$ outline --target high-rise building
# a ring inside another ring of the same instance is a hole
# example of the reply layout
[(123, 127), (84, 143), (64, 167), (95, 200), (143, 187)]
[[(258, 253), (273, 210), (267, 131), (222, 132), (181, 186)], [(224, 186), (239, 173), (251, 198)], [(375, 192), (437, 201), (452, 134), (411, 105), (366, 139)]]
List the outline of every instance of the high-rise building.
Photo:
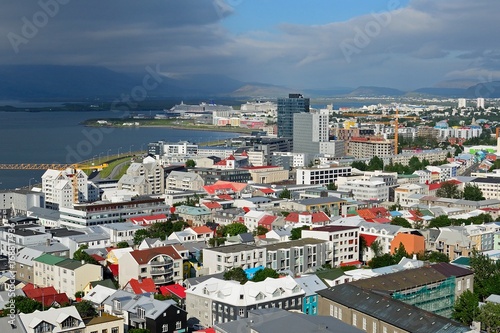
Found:
[(320, 142), (329, 142), (329, 128), (328, 123), (329, 117), (328, 110), (322, 110), (317, 112), (297, 113), (293, 115), (294, 122), (293, 123), (293, 151), (299, 153), (303, 153), (316, 154), (320, 153)]
[(466, 108), (466, 99), (464, 98), (459, 98), (458, 101), (458, 108)]
[(477, 108), (480, 109), (480, 108), (484, 109), (485, 101), (485, 99), (483, 98), (477, 98)]
[(305, 98), (300, 94), (289, 94), (289, 98), (278, 98), (277, 114), (278, 132), (278, 137), (285, 137), (292, 138), (293, 134), (294, 114), (299, 113), (305, 112), (309, 112), (310, 106), (310, 102), (309, 98)]

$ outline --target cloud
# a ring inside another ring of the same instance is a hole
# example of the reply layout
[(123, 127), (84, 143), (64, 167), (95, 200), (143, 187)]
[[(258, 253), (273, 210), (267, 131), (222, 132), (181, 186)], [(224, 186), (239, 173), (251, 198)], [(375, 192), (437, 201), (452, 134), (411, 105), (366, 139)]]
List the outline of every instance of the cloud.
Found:
[[(491, 70), (500, 70), (500, 55), (492, 50), (497, 50), (496, 33), (500, 27), (496, 14), (500, 11), (500, 2), (484, 0), (412, 0), (405, 8), (396, 0), (387, 0), (386, 11), (352, 18), (347, 21), (311, 26), (288, 23), (278, 25), (274, 31), (253, 31), (249, 33), (233, 34), (223, 27), (222, 21), (239, 10), (238, 1), (210, 0), (152, 0), (144, 1), (120, 0), (45, 0), (25, 2), (7, 0), (0, 3), (0, 37), (1, 64), (46, 64), (96, 65), (118, 70), (140, 70), (148, 65), (159, 64), (166, 73), (213, 73), (224, 74), (243, 81), (256, 81), (287, 85), (293, 87), (320, 87), (372, 85), (413, 88), (432, 84), (444, 78), (473, 77)], [(36, 34), (28, 38), (24, 37), (23, 30), (26, 20), (33, 23), (37, 14), (44, 11), (39, 3), (59, 4), (57, 12), (38, 28)], [(12, 41), (14, 34), (23, 38), (28, 42), (18, 44), (16, 53)]]

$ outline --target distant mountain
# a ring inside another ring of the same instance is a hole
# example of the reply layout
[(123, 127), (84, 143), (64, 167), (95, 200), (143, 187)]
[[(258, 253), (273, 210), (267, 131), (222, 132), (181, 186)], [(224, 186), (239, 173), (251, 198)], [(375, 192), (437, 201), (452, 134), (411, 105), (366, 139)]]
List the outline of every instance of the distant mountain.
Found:
[(500, 81), (492, 81), (488, 82), (480, 83), (470, 87), (466, 90), (465, 95), (468, 98), (480, 98), (478, 97), (487, 98), (500, 98)]
[(252, 84), (247, 84), (232, 92), (229, 96), (236, 98), (263, 98), (261, 99), (269, 98), (286, 97), (292, 91), (297, 91), (289, 88), (278, 86), (263, 84), (258, 84), (254, 83)]
[(345, 87), (335, 87), (337, 88), (325, 89), (304, 89), (304, 94), (308, 96), (315, 97), (324, 97), (341, 96), (349, 94), (354, 90), (353, 88)]
[(477, 84), (477, 80), (465, 79), (453, 79), (451, 80), (447, 80), (441, 81), (433, 85), (433, 88), (451, 88), (466, 89), (476, 84)]
[(410, 96), (435, 97), (462, 97), (466, 94), (466, 89), (456, 88), (437, 88), (431, 87), (433, 88), (421, 88), (408, 93), (406, 94)]
[(346, 95), (352, 97), (372, 97), (393, 96), (402, 96), (406, 93), (397, 89), (383, 87), (365, 86), (360, 86)]

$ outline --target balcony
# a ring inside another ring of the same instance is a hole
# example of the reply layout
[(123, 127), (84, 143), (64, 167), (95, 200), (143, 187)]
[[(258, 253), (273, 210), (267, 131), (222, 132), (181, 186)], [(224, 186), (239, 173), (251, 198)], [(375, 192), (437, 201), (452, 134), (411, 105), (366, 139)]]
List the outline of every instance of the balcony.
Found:
[(163, 277), (156, 278), (152, 278), (155, 284), (162, 284), (171, 283), (173, 281), (173, 277), (171, 276), (161, 276)]
[(444, 249), (444, 245), (442, 243), (438, 243), (437, 245), (436, 243), (436, 249), (439, 250), (443, 250)]
[(166, 268), (162, 267), (163, 268), (153, 268), (150, 270), (150, 274), (153, 275), (157, 275), (172, 274), (173, 270), (170, 266), (170, 268)]

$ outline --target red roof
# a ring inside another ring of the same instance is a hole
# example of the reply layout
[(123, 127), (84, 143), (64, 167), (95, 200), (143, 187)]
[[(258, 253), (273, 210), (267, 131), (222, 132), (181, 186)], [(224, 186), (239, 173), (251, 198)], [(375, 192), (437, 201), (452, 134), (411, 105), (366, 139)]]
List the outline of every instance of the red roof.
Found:
[(245, 213), (247, 213), (252, 210), (248, 207), (244, 207), (242, 208)]
[(159, 255), (166, 255), (170, 256), (174, 260), (178, 259), (182, 259), (178, 253), (173, 246), (169, 245), (170, 246), (157, 247), (141, 250), (136, 250), (129, 252), (138, 264), (143, 265), (149, 263), (150, 260)]
[(110, 270), (112, 273), (114, 277), (118, 277), (119, 273), (119, 268), (118, 264), (108, 264), (108, 266), (107, 266)]
[(150, 278), (143, 278), (141, 282), (136, 279), (131, 279), (128, 284), (132, 289), (135, 294), (151, 293), (155, 293), (157, 291), (156, 288), (154, 281)]
[(364, 238), (366, 243), (366, 246), (371, 246), (374, 241), (379, 237), (375, 235), (373, 235), (361, 234), (360, 232), (360, 236)]
[(212, 229), (206, 226), (200, 226), (196, 227), (191, 227), (192, 230), (196, 232), (195, 233), (199, 234), (212, 233), (213, 233)]
[(52, 305), (56, 303), (60, 305), (68, 304), (71, 302), (70, 301), (66, 293), (58, 293), (60, 294), (49, 295), (45, 295), (33, 298), (35, 300), (41, 303), (46, 307), (50, 307)]
[[(208, 185), (204, 186), (205, 191), (210, 194), (216, 194), (217, 191), (222, 192), (227, 192), (225, 191), (234, 192), (240, 192), (245, 188), (246, 188), (248, 184), (246, 183), (241, 183), (225, 181), (220, 181), (221, 180), (218, 181), (212, 185)], [(219, 193), (222, 194), (228, 194), (226, 193)]]
[(196, 330), (198, 331), (193, 331), (193, 333), (216, 333), (216, 332), (214, 328), (205, 328), (207, 329)]
[(382, 218), (377, 218), (373, 219), (373, 222), (381, 224), (389, 223), (392, 221), (389, 219), (384, 217)]
[(44, 296), (44, 297), (58, 294), (58, 293), (53, 286), (48, 286), (50, 287), (30, 288), (29, 288), (25, 290), (25, 288), (22, 289), (26, 296), (26, 297), (31, 298), (35, 298)]
[(276, 192), (272, 189), (268, 188), (263, 188), (258, 190), (265, 194), (271, 194)]
[(213, 202), (213, 201), (211, 202), (204, 202), (200, 204), (204, 205), (206, 208), (211, 209), (215, 209), (223, 207), (217, 202)]
[(249, 157), (248, 156), (248, 154), (245, 149), (241, 154), (241, 156)]
[(429, 184), (428, 186), (428, 190), (431, 191), (439, 189), (441, 187), (441, 183), (432, 183), (434, 184)]
[(383, 218), (385, 217), (388, 218), (390, 217), (390, 214), (388, 210), (382, 207), (373, 207), (375, 208), (358, 209), (357, 212), (359, 216), (366, 220), (373, 221), (374, 219)]
[(360, 261), (354, 261), (350, 262), (340, 263), (341, 268), (342, 267), (351, 266), (361, 265), (363, 263)]
[(100, 261), (102, 261), (107, 260), (101, 256), (97, 254), (92, 254), (91, 257), (95, 259), (95, 260), (99, 262)]
[(182, 299), (186, 299), (186, 288), (178, 284), (173, 284), (171, 285), (161, 286), (160, 289), (161, 294), (165, 296), (171, 294), (172, 294)]
[(235, 157), (232, 155), (231, 155), (225, 160), (235, 160)]
[(157, 214), (155, 215), (143, 216), (130, 218), (129, 220), (134, 223), (137, 224), (142, 224), (159, 220), (166, 220), (169, 218), (164, 214)]
[(224, 194), (220, 195), (218, 195), (218, 199), (219, 198), (223, 200), (233, 200), (233, 199), (230, 195)]
[(265, 215), (258, 221), (258, 225), (265, 226), (269, 225), (270, 226), (277, 218), (277, 216), (269, 215)]
[(312, 217), (312, 222), (313, 224), (317, 223), (326, 222), (330, 221), (330, 218), (323, 212), (313, 212), (315, 213), (305, 212), (299, 213), (295, 212), (291, 212), (285, 219), (285, 221), (294, 223), (298, 223), (299, 221), (299, 216), (311, 215)]

